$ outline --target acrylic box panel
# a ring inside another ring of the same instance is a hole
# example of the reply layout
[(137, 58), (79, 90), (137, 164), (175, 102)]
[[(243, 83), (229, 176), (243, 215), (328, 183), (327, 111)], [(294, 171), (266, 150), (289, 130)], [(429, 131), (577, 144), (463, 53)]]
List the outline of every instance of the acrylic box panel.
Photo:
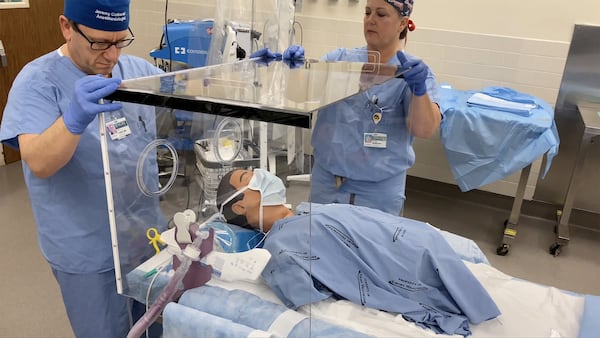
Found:
[[(106, 177), (110, 200), (109, 209), (113, 225), (113, 245), (118, 279), (122, 293), (126, 295), (138, 295), (139, 290), (132, 290), (127, 278), (128, 274), (156, 254), (151, 238), (147, 238), (149, 229), (155, 228), (158, 234), (175, 227), (176, 214), (189, 210), (193, 211), (195, 222), (201, 223), (218, 212), (216, 201), (217, 187), (223, 176), (232, 169), (272, 168), (281, 172), (304, 173), (302, 153), (295, 154), (297, 147), (287, 148), (289, 136), (296, 137), (300, 128), (277, 125), (270, 123), (163, 108), (153, 108), (156, 117), (143, 116), (144, 128), (141, 122), (127, 116), (114, 118), (106, 115), (107, 122), (124, 118), (135, 123), (129, 123), (131, 133), (122, 139), (111, 139), (109, 131), (105, 132), (107, 173)], [(280, 161), (279, 167), (266, 160)], [(125, 104), (134, 106), (149, 107), (130, 103)], [(284, 161), (289, 156), (292, 161)], [(164, 245), (159, 244), (159, 248), (164, 249)]]
[[(185, 70), (148, 77), (123, 81), (122, 87), (107, 99), (122, 101), (127, 107), (127, 117), (121, 112), (105, 114), (103, 123), (105, 168), (117, 278), (120, 292), (140, 300), (148, 289), (139, 285), (138, 281), (129, 281), (127, 276), (157, 254), (147, 234), (148, 229), (156, 227), (158, 234), (174, 227), (174, 219), (177, 213), (192, 209), (196, 223), (201, 223), (218, 212), (216, 205), (216, 187), (224, 174), (234, 168), (263, 168), (281, 176), (292, 174), (310, 174), (310, 162), (305, 162), (303, 131), (311, 126), (313, 113), (322, 108), (395, 77), (396, 67), (371, 63), (303, 61), (292, 64), (280, 61), (266, 62), (247, 60), (239, 62)], [(125, 119), (130, 133), (122, 138), (111, 135), (109, 126)], [(308, 192), (299, 199), (308, 201)]]

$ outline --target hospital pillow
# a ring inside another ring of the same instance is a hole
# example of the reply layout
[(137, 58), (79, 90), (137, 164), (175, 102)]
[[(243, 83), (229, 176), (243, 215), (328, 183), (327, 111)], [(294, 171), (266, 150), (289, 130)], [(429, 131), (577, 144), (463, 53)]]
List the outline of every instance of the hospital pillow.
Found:
[(228, 253), (242, 252), (257, 247), (262, 247), (262, 240), (264, 235), (258, 231), (219, 221), (214, 221), (207, 224), (205, 227), (214, 229), (215, 237), (216, 250)]

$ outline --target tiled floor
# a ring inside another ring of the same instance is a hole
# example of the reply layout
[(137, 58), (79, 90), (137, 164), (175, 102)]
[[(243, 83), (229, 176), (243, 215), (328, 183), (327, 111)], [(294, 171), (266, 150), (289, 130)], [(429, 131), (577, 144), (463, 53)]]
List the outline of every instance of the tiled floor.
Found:
[[(497, 199), (487, 200), (485, 194), (476, 198), (460, 198), (469, 195), (432, 193), (427, 191), (448, 191), (447, 184), (441, 189), (428, 189), (438, 183), (427, 182), (427, 190), (419, 179), (409, 178), (404, 216), (429, 222), (438, 227), (472, 239), (477, 242), (493, 265), (504, 272), (516, 277), (577, 292), (600, 294), (600, 233), (583, 228), (571, 227), (571, 242), (557, 258), (549, 254), (548, 247), (554, 241), (553, 222), (524, 215), (520, 218), (518, 235), (507, 256), (496, 256), (495, 251), (501, 240), (504, 220), (508, 219), (509, 209), (497, 205), (511, 205), (509, 200), (497, 204)], [(19, 162), (5, 166), (0, 166), (0, 228), (3, 234), (0, 248), (3, 258), (0, 264), (2, 275), (0, 279), (0, 337), (68, 337), (72, 335), (60, 297), (59, 290), (47, 264), (39, 252), (34, 224)], [(306, 195), (307, 183), (290, 183), (288, 192), (297, 198), (292, 203)]]

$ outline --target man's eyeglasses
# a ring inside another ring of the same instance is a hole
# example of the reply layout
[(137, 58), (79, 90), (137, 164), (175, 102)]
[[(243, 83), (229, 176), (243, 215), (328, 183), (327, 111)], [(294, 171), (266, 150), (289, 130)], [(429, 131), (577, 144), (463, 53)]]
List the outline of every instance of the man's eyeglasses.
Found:
[(90, 44), (91, 50), (106, 50), (113, 46), (119, 49), (129, 46), (134, 40), (134, 35), (130, 28), (128, 28), (130, 35), (131, 33), (131, 38), (124, 39), (114, 42), (99, 42), (90, 40), (83, 32), (79, 29), (78, 24), (73, 22), (72, 25), (75, 31), (85, 38)]

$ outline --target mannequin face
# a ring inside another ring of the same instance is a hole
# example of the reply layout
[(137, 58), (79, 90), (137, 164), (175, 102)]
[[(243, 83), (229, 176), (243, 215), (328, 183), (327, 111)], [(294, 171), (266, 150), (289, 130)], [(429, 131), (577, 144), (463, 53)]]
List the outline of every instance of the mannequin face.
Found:
[[(247, 189), (244, 192), (244, 197), (239, 201), (232, 205), (232, 211), (239, 215), (245, 215), (249, 224), (256, 228), (259, 226), (259, 214), (261, 198), (261, 193), (258, 191)], [(253, 172), (250, 170), (243, 170), (239, 169), (232, 172), (229, 183), (238, 190), (247, 186), (253, 176)]]
[[(231, 220), (232, 214), (238, 215), (235, 222), (243, 222), (245, 226), (248, 224), (253, 228), (262, 232), (268, 233), (271, 229), (274, 223), (283, 218), (295, 215), (286, 204), (286, 200), (285, 196), (286, 190), (283, 181), (273, 174), (265, 170), (257, 169), (253, 171), (238, 169), (228, 173), (229, 177), (227, 190), (229, 191), (230, 199), (236, 201), (228, 206), (226, 212)], [(238, 193), (231, 193), (234, 188)], [(261, 225), (261, 213), (262, 215), (262, 228)]]

